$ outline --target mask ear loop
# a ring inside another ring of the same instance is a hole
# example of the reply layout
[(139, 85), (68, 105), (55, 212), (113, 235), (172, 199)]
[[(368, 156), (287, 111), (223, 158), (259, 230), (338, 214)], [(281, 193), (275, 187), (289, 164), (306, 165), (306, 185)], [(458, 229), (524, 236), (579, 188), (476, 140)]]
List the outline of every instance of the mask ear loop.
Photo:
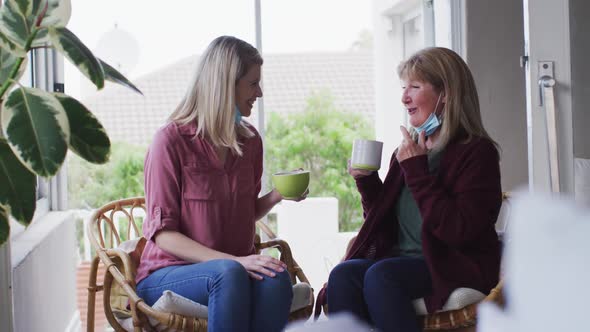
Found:
[(443, 118), (444, 112), (443, 113), (445, 103), (444, 102), (442, 103), (442, 107), (440, 111), (441, 112), (437, 111), (439, 104), (444, 93), (442, 92), (441, 92), (438, 97), (434, 112), (434, 114), (438, 117), (440, 122), (442, 122)]

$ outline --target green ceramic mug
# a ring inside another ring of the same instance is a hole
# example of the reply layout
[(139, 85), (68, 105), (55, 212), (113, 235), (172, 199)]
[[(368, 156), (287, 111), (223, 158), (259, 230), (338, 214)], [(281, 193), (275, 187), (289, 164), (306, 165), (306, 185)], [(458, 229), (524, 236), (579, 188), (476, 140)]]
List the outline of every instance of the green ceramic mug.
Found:
[(294, 171), (284, 172), (278, 172), (272, 175), (272, 181), (275, 187), (282, 196), (286, 199), (296, 199), (300, 197), (307, 189), (309, 185), (310, 177), (309, 171), (299, 170)]

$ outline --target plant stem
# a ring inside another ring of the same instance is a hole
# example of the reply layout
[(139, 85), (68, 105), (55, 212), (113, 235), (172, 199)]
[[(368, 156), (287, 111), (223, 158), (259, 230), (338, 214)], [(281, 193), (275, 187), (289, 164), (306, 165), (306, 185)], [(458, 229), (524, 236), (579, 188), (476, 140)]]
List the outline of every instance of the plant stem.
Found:
[(2, 100), (6, 92), (14, 83), (16, 77), (25, 58), (26, 57), (37, 34), (40, 29), (36, 27), (34, 27), (28, 39), (27, 40), (24, 48), (25, 52), (25, 57), (19, 57), (13, 67), (8, 77), (5, 81), (0, 88), (0, 100)]

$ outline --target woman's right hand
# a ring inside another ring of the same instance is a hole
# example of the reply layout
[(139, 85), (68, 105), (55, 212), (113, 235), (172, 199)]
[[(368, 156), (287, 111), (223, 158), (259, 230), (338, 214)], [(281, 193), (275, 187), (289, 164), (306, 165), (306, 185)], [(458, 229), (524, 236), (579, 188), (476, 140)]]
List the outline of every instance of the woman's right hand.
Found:
[(351, 160), (349, 159), (347, 164), (348, 166), (348, 172), (354, 179), (358, 179), (371, 175), (373, 171), (364, 170), (360, 169), (355, 169), (351, 167)]
[(253, 279), (263, 280), (262, 274), (271, 277), (275, 277), (277, 272), (283, 272), (287, 267), (286, 263), (272, 257), (264, 255), (253, 254), (248, 256), (238, 257), (234, 259), (242, 265), (243, 265)]

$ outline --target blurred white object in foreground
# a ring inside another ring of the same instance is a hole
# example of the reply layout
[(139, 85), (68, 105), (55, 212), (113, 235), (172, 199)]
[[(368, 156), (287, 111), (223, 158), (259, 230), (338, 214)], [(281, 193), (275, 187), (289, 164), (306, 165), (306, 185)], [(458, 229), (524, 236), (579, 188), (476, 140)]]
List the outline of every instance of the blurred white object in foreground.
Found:
[(504, 275), (507, 306), (504, 312), (491, 303), (479, 306), (479, 315), (478, 332), (513, 332), (528, 331), (543, 332), (566, 331), (582, 331), (588, 328), (587, 318), (590, 274), (590, 211), (575, 203), (573, 199), (557, 198), (535, 194), (519, 194), (514, 197), (511, 217), (509, 222), (508, 237), (503, 258), (505, 266)]
[(302, 322), (298, 322), (288, 325), (284, 332), (367, 332), (372, 331), (370, 327), (356, 319), (352, 314), (344, 313), (330, 315), (330, 319), (324, 320), (320, 320), (316, 322), (310, 321), (306, 323)]

